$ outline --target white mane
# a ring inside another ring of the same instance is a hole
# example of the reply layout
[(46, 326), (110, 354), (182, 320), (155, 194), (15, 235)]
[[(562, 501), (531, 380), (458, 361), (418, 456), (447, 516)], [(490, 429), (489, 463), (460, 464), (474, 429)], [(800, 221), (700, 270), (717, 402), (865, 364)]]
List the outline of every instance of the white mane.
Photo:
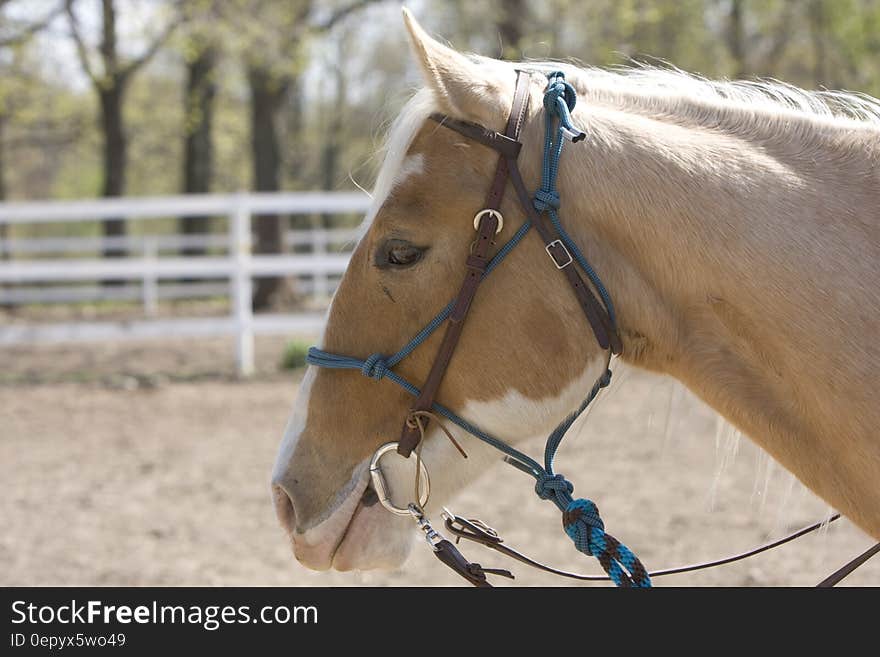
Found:
[[(772, 80), (739, 81), (711, 80), (676, 69), (645, 66), (610, 69), (584, 68), (561, 62), (529, 62), (518, 66), (538, 71), (563, 70), (568, 80), (585, 96), (611, 103), (636, 103), (645, 109), (669, 112), (692, 110), (695, 102), (700, 103), (700, 114), (705, 115), (712, 107), (721, 110), (741, 109), (751, 113), (758, 111), (782, 117), (791, 113), (843, 125), (855, 122), (880, 128), (880, 100), (857, 92), (819, 90), (807, 91), (780, 81)], [(362, 226), (366, 230), (382, 203), (400, 179), (407, 150), (419, 127), (436, 106), (430, 90), (423, 87), (407, 102), (389, 129), (383, 148), (384, 158), (373, 191), (373, 206)], [(474, 56), (477, 62), (484, 58)]]
[(737, 107), (751, 111), (760, 110), (778, 113), (794, 112), (801, 115), (841, 121), (855, 121), (880, 127), (880, 100), (859, 92), (819, 90), (807, 91), (781, 81), (760, 79), (751, 81), (711, 80), (673, 68), (661, 68), (649, 66), (623, 67), (614, 69), (584, 68), (557, 62), (529, 62), (526, 67), (542, 71), (563, 70), (572, 83), (582, 87), (588, 95), (596, 95), (611, 99), (622, 94), (639, 97), (644, 104), (668, 111), (687, 101), (707, 101), (711, 104), (731, 108)]

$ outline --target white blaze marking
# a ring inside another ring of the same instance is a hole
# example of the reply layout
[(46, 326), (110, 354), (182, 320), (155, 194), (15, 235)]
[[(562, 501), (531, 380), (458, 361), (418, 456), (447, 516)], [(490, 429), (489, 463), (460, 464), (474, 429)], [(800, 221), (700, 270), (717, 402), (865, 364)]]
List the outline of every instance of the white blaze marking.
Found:
[[(309, 366), (300, 385), (299, 390), (285, 429), (273, 469), (272, 482), (279, 482), (283, 479), (299, 440), (307, 425), (309, 403), (312, 386), (316, 378), (318, 368), (314, 366)], [(332, 298), (324, 317), (325, 328), (329, 319), (333, 304)], [(324, 336), (324, 330), (316, 343), (319, 348), (323, 348)]]
[(424, 154), (416, 154), (405, 157), (394, 179), (392, 186), (392, 191), (404, 182), (409, 177), (418, 175), (424, 172)]
[(372, 223), (376, 215), (391, 192), (406, 177), (422, 170), (424, 164), (422, 156), (407, 157), (407, 152), (418, 130), (435, 108), (434, 98), (429, 89), (422, 89), (407, 103), (393, 124), (384, 147), (385, 156), (372, 192), (372, 204), (364, 219), (361, 228), (362, 236)]
[(279, 482), (284, 479), (299, 440), (305, 429), (308, 418), (308, 410), (311, 388), (317, 375), (317, 367), (309, 367), (302, 381), (291, 413), (286, 426), (273, 469), (272, 482)]

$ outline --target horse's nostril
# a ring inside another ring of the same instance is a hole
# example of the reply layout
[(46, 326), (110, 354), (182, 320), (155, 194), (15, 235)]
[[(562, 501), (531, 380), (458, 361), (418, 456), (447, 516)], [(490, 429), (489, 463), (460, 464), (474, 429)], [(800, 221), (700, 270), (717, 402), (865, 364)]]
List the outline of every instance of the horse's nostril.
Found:
[(296, 516), (294, 506), (290, 496), (284, 488), (278, 484), (273, 484), (272, 488), (274, 505), (277, 516), (283, 527), (291, 534), (295, 531), (296, 523)]

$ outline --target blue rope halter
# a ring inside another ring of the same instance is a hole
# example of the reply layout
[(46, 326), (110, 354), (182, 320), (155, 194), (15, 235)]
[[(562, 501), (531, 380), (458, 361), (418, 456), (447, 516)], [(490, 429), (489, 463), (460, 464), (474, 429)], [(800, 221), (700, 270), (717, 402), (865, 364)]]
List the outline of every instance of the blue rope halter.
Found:
[[(505, 460), (536, 479), (535, 490), (539, 498), (552, 501), (563, 512), (563, 527), (579, 551), (597, 558), (604, 569), (617, 586), (634, 587), (651, 587), (651, 582), (646, 570), (637, 557), (624, 545), (604, 530), (604, 524), (592, 500), (572, 498), (573, 486), (563, 475), (554, 473), (553, 462), (557, 451), (567, 431), (603, 388), (609, 385), (612, 372), (607, 368), (580, 406), (557, 426), (547, 439), (543, 466), (527, 455), (486, 432), (441, 404), (434, 403), (433, 410), (475, 437), (505, 454)], [(563, 72), (549, 73), (544, 96), (545, 120), (545, 139), (541, 187), (534, 194), (533, 204), (538, 213), (547, 212), (562, 241), (598, 291), (614, 326), (616, 322), (612, 301), (605, 287), (578, 247), (561, 225), (557, 212), (560, 206), (560, 197), (555, 185), (565, 138), (575, 142), (583, 140), (587, 135), (573, 125), (571, 115), (576, 102), (575, 89), (565, 81)], [(306, 361), (311, 365), (332, 369), (359, 369), (363, 375), (376, 380), (389, 379), (417, 398), (420, 389), (393, 371), (394, 367), (408, 356), (445, 322), (452, 310), (454, 302), (450, 302), (399, 351), (389, 356), (376, 353), (364, 359), (330, 353), (311, 346)], [(531, 222), (527, 219), (490, 261), (483, 276), (488, 276), (521, 241), (531, 228)]]

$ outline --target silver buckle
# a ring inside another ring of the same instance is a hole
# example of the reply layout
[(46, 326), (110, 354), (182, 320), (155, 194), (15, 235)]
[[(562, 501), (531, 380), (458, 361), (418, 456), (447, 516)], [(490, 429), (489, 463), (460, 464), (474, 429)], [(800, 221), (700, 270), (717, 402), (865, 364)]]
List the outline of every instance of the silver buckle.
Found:
[[(563, 269), (573, 262), (573, 257), (565, 245), (560, 239), (556, 239), (545, 246), (545, 250), (553, 261), (557, 269)], [(550, 249), (555, 246), (561, 247), (567, 257), (566, 261), (562, 263), (559, 262)]]
[(493, 209), (485, 208), (487, 209), (480, 210), (474, 217), (473, 223), (474, 229), (478, 231), (483, 214), (495, 217), (498, 222), (495, 233), (497, 234), (501, 232), (503, 228), (504, 222), (503, 216), (500, 211)]

